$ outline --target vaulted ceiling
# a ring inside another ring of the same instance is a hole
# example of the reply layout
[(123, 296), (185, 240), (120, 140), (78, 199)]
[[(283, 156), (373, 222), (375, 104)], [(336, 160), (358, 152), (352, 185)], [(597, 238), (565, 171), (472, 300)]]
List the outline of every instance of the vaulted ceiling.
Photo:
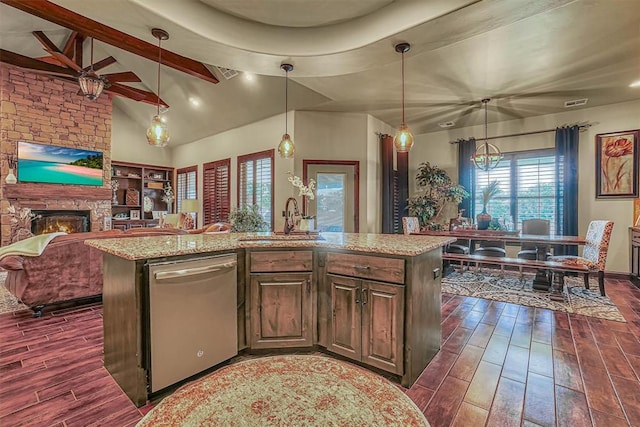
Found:
[[(406, 121), (416, 134), (440, 130), (439, 123), (454, 122), (454, 128), (483, 123), (480, 99), (490, 97), (489, 118), (491, 122), (566, 111), (564, 101), (588, 98), (587, 107), (640, 99), (640, 89), (628, 86), (640, 78), (640, 0), (310, 0), (55, 0), (51, 3), (98, 22), (134, 38), (151, 47), (158, 45), (150, 30), (156, 26), (169, 32), (170, 39), (162, 42), (162, 49), (200, 63), (217, 78), (219, 82), (163, 65), (160, 96), (170, 107), (167, 113), (173, 144), (182, 144), (284, 112), (284, 74), (279, 65), (286, 61), (295, 67), (289, 75), (289, 109), (346, 112), (366, 112), (395, 127), (401, 119), (400, 55), (393, 48), (399, 42), (410, 42), (413, 48), (405, 55)], [(0, 4), (0, 49), (35, 59), (49, 54), (31, 32), (40, 31), (61, 51), (73, 31), (62, 22), (54, 23), (5, 4)], [(155, 94), (158, 68), (152, 54), (131, 53), (131, 42), (124, 42), (119, 46), (101, 41), (100, 34), (81, 34), (95, 37), (95, 60), (112, 56), (116, 61), (100, 73), (134, 72), (142, 81), (123, 84)], [(114, 104), (145, 128), (156, 109), (150, 104), (115, 96)], [(83, 41), (84, 66), (89, 64), (89, 39)], [(228, 80), (219, 67), (239, 71)], [(41, 3), (45, 0), (21, 0), (25, 3)]]

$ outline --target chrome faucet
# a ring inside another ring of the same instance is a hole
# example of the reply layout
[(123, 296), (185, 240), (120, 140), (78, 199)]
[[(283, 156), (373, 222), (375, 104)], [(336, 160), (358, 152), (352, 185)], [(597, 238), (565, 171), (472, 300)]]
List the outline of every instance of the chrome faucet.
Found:
[[(284, 234), (289, 234), (295, 229), (295, 224), (294, 217), (300, 215), (296, 199), (292, 197), (289, 197), (286, 202), (284, 214), (285, 218), (284, 227)], [(289, 204), (293, 201), (294, 210), (291, 214)]]

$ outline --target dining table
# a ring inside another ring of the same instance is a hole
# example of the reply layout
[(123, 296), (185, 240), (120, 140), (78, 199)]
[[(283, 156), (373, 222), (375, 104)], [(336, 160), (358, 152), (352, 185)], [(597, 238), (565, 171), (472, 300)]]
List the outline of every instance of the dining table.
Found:
[[(548, 234), (549, 235), (527, 234), (523, 234), (518, 230), (509, 231), (505, 230), (489, 230), (465, 229), (460, 228), (453, 230), (425, 230), (410, 234), (453, 237), (460, 239), (464, 239), (472, 241), (494, 241), (508, 243), (533, 243), (536, 247), (536, 261), (547, 261), (547, 256), (548, 248), (555, 245), (564, 246), (577, 246), (586, 244), (586, 238), (582, 236)], [(551, 288), (551, 283), (547, 269), (539, 268), (533, 281), (533, 290), (549, 291)]]

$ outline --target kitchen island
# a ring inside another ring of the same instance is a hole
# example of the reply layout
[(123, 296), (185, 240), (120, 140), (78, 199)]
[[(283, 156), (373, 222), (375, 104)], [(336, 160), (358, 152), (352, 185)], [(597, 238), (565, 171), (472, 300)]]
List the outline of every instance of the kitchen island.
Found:
[(237, 258), (237, 351), (255, 352), (288, 349), (315, 349), (338, 354), (365, 366), (395, 375), (404, 386), (410, 387), (439, 349), (441, 332), (441, 304), (440, 285), (441, 247), (454, 240), (448, 237), (336, 233), (323, 233), (319, 236), (286, 236), (269, 233), (227, 233), (212, 235), (200, 234), (87, 240), (86, 244), (104, 251), (104, 274), (103, 297), (105, 367), (136, 405), (141, 406), (155, 393), (150, 387), (152, 346), (150, 329), (149, 264), (177, 264), (210, 256), (234, 254)]

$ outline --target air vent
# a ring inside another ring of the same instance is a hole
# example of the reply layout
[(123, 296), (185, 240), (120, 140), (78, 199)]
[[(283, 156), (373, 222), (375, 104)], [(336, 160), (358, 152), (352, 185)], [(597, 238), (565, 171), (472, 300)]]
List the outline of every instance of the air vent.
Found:
[(226, 80), (229, 80), (239, 75), (239, 72), (236, 70), (226, 68), (217, 66), (216, 67), (218, 70)]
[(587, 98), (583, 98), (585, 99), (580, 99), (576, 100), (566, 101), (564, 105), (565, 105), (565, 108), (569, 108), (579, 106), (586, 105), (586, 104), (588, 100)]
[(455, 124), (455, 122), (451, 121), (447, 121), (449, 122), (444, 122), (438, 123), (438, 126), (442, 128), (446, 128), (453, 127)]

